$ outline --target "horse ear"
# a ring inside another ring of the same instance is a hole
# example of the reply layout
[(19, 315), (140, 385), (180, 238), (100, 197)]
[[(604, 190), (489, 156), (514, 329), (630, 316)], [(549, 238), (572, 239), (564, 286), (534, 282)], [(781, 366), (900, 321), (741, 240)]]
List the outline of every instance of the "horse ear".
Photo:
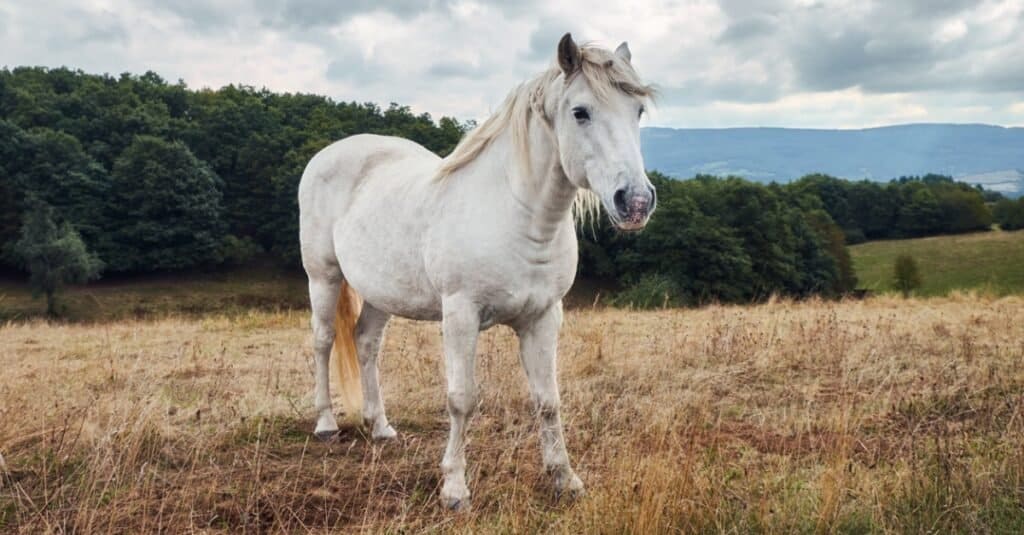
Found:
[(631, 53), (628, 46), (627, 42), (623, 42), (615, 49), (615, 54), (622, 58), (627, 62), (631, 61)]
[(574, 73), (580, 69), (582, 60), (580, 50), (572, 38), (571, 33), (566, 33), (561, 39), (558, 46), (558, 62), (566, 77)]

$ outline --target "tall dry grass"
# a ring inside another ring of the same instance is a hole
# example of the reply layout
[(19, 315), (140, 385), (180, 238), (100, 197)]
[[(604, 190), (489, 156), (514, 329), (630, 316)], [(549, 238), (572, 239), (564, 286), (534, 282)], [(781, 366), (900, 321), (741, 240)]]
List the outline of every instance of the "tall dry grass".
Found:
[(232, 317), (121, 322), (95, 325), (7, 324), (0, 331), (0, 530), (19, 532), (293, 531), (486, 532), (647, 533), (684, 532), (1021, 532), (1024, 521), (1024, 299), (960, 295), (930, 300), (875, 299), (859, 302), (774, 302), (752, 307), (724, 306), (653, 312), (584, 310), (568, 313), (560, 347), (560, 373), (569, 450), (590, 494), (578, 503), (557, 503), (541, 469), (536, 434), (513, 335), (500, 327), (482, 334), (478, 367), (483, 401), (471, 429), (469, 478), (474, 497), (472, 512), (455, 515), (439, 509), (439, 464), (447, 429), (437, 325), (395, 321), (388, 329), (382, 375), (389, 415), (401, 435), (397, 442), (373, 445), (359, 430), (347, 430), (333, 443), (312, 440), (311, 367), (305, 314), (261, 313)]

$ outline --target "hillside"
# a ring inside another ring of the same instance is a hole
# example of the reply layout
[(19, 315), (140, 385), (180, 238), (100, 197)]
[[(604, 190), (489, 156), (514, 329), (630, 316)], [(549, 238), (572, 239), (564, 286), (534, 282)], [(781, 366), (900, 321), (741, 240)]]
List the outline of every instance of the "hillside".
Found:
[(722, 175), (732, 174), (763, 182), (787, 182), (809, 173), (820, 172), (850, 179), (866, 179), (884, 181), (903, 175), (922, 175), (930, 172), (944, 174), (983, 184), (1011, 195), (1024, 194), (1024, 129), (985, 125), (941, 124), (913, 124), (854, 130), (832, 130), (769, 128), (685, 129), (642, 128), (642, 143), (646, 166), (683, 179), (698, 173)]
[(923, 286), (917, 293), (924, 296), (944, 295), (954, 289), (975, 289), (1000, 295), (1024, 293), (1024, 231), (1005, 232), (995, 231), (962, 235), (932, 237), (908, 240), (894, 240), (870, 242), (849, 247), (861, 287), (879, 291), (892, 291), (894, 261), (899, 254), (908, 254), (915, 258), (923, 278)]

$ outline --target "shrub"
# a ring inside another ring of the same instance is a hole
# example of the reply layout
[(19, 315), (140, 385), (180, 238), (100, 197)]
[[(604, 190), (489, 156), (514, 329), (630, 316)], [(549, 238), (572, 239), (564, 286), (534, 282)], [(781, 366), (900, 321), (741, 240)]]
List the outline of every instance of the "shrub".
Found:
[(912, 256), (908, 255), (899, 255), (896, 259), (894, 265), (894, 271), (895, 285), (896, 289), (900, 290), (904, 297), (909, 296), (912, 291), (920, 287), (922, 283), (922, 279), (916, 262)]
[(78, 233), (67, 222), (57, 225), (54, 221), (53, 209), (48, 205), (38, 201), (31, 204), (25, 214), (20, 239), (14, 246), (14, 256), (20, 259), (23, 266), (30, 274), (30, 282), (35, 296), (46, 295), (47, 314), (53, 316), (57, 314), (57, 294), (67, 283), (83, 283), (97, 278), (104, 264), (93, 253), (89, 252)]
[(236, 266), (244, 265), (251, 260), (257, 255), (263, 252), (262, 248), (253, 240), (250, 237), (246, 236), (240, 238), (234, 235), (229, 234), (224, 238), (222, 246), (223, 263), (227, 265)]
[(610, 301), (615, 306), (630, 306), (643, 309), (660, 308), (671, 306), (679, 306), (683, 304), (683, 293), (676, 282), (664, 275), (658, 274), (645, 274), (637, 281), (618, 293)]
[(1016, 200), (1002, 199), (995, 203), (993, 211), (994, 220), (999, 225), (1002, 230), (1016, 230), (1024, 228), (1024, 197)]

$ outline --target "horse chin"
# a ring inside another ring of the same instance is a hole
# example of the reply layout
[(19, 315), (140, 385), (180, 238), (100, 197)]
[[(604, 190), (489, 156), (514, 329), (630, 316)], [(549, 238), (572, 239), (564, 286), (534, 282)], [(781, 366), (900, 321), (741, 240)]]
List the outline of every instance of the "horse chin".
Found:
[(614, 227), (619, 231), (625, 233), (640, 233), (646, 226), (647, 222), (646, 218), (643, 220), (635, 222), (633, 221), (621, 220), (612, 218), (611, 221)]

